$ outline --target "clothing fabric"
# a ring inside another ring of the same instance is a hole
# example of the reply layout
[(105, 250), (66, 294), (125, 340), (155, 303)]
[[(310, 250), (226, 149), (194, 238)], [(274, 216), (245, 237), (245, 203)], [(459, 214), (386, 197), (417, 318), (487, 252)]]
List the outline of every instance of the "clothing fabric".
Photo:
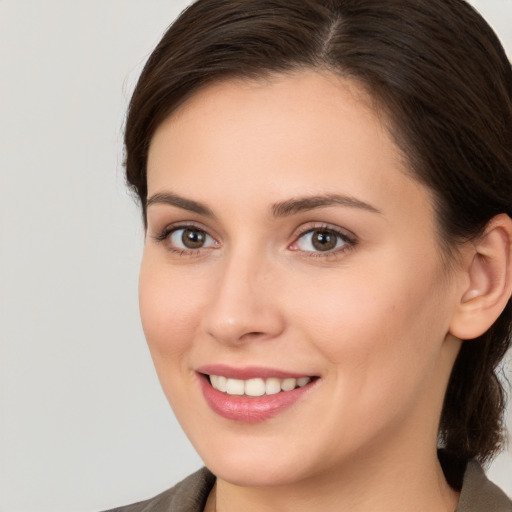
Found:
[(116, 508), (106, 512), (203, 512), (208, 496), (215, 482), (215, 476), (205, 468), (202, 469), (190, 475), (170, 489), (148, 500), (122, 507)]
[[(168, 490), (151, 499), (123, 507), (113, 509), (106, 512), (203, 512), (208, 495), (215, 482), (215, 476), (205, 468), (203, 468)], [(469, 461), (464, 473), (460, 498), (458, 506), (455, 512), (512, 512), (512, 501), (495, 484), (488, 480), (480, 465), (475, 461)]]
[(480, 465), (475, 460), (469, 461), (465, 472), (458, 506), (455, 512), (512, 512), (512, 502), (503, 491), (488, 479)]

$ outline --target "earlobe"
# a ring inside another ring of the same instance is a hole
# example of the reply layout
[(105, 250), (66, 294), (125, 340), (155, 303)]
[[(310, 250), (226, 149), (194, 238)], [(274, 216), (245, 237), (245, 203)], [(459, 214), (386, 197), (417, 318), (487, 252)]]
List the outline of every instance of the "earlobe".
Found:
[(464, 284), (459, 294), (459, 300), (450, 327), (450, 333), (460, 339), (473, 339), (485, 333), (499, 316), (505, 307), (512, 294), (512, 221), (508, 215), (500, 214), (492, 219), (487, 225), (483, 234), (473, 242), (465, 257), (465, 275)]

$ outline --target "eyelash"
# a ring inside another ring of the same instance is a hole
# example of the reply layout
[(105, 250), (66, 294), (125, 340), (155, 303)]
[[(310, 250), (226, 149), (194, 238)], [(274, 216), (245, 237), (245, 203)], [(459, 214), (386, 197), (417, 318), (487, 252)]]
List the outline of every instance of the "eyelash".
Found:
[[(319, 232), (323, 231), (332, 234), (340, 241), (344, 243), (342, 247), (324, 251), (306, 251), (298, 249), (289, 249), (293, 251), (301, 252), (304, 257), (321, 258), (330, 258), (337, 257), (353, 249), (358, 243), (357, 238), (352, 234), (348, 234), (345, 232), (326, 224), (311, 225), (303, 229), (294, 235), (294, 241), (287, 246), (290, 248), (299, 243), (299, 241), (309, 233)], [(156, 242), (163, 243), (169, 240), (170, 236), (177, 231), (187, 229), (195, 230), (202, 232), (213, 240), (218, 244), (218, 242), (201, 227), (192, 223), (169, 226), (163, 229), (161, 233), (152, 237)], [(167, 250), (180, 256), (198, 256), (202, 255), (204, 250), (212, 249), (210, 247), (200, 247), (196, 249), (187, 249), (177, 248), (168, 243)]]
[[(185, 229), (195, 230), (199, 232), (203, 232), (204, 234), (212, 239), (217, 243), (213, 237), (205, 230), (201, 227), (192, 223), (186, 223), (188, 224), (174, 225), (165, 227), (160, 234), (153, 237), (156, 242), (161, 243), (170, 242), (170, 236), (174, 233), (180, 230), (187, 230)], [(203, 251), (211, 248), (207, 247), (202, 247), (194, 249), (177, 248), (168, 243), (166, 249), (179, 256), (198, 256), (202, 255)]]
[(294, 241), (289, 247), (295, 245), (309, 233), (322, 232), (322, 231), (334, 235), (339, 242), (340, 240), (345, 244), (341, 247), (325, 251), (302, 251), (299, 249), (290, 249), (302, 253), (304, 257), (313, 258), (335, 258), (340, 256), (353, 249), (357, 245), (358, 241), (355, 236), (330, 225), (324, 224), (315, 224), (302, 229), (294, 236)]

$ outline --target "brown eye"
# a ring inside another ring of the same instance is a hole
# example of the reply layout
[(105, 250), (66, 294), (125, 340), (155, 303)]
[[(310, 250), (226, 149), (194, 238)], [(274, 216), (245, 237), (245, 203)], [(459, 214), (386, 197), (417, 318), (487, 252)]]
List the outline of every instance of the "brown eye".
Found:
[(182, 250), (196, 250), (209, 247), (216, 247), (217, 245), (216, 241), (204, 231), (193, 226), (181, 228), (173, 230), (170, 234), (168, 239), (174, 248)]
[(306, 252), (327, 252), (345, 248), (354, 244), (346, 235), (332, 229), (320, 228), (317, 229), (313, 229), (302, 234), (294, 244), (294, 249)]
[(197, 229), (186, 229), (182, 230), (182, 234), (181, 239), (184, 246), (190, 249), (197, 249), (203, 246), (205, 242), (206, 238), (205, 232)]
[(338, 236), (334, 233), (330, 231), (324, 230), (312, 232), (311, 242), (314, 248), (319, 251), (326, 251), (334, 249), (336, 247), (338, 240)]

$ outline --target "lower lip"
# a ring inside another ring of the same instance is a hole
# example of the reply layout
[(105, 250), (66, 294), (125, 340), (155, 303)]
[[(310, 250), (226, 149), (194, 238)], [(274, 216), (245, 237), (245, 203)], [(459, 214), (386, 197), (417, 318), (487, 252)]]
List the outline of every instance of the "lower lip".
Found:
[(295, 389), (291, 391), (282, 392), (272, 395), (264, 395), (260, 397), (250, 397), (233, 395), (229, 395), (213, 388), (209, 382), (208, 377), (201, 375), (199, 379), (202, 391), (207, 403), (213, 411), (222, 417), (227, 419), (245, 423), (256, 423), (264, 421), (277, 415), (301, 399), (311, 388), (317, 381), (316, 379), (304, 386)]

